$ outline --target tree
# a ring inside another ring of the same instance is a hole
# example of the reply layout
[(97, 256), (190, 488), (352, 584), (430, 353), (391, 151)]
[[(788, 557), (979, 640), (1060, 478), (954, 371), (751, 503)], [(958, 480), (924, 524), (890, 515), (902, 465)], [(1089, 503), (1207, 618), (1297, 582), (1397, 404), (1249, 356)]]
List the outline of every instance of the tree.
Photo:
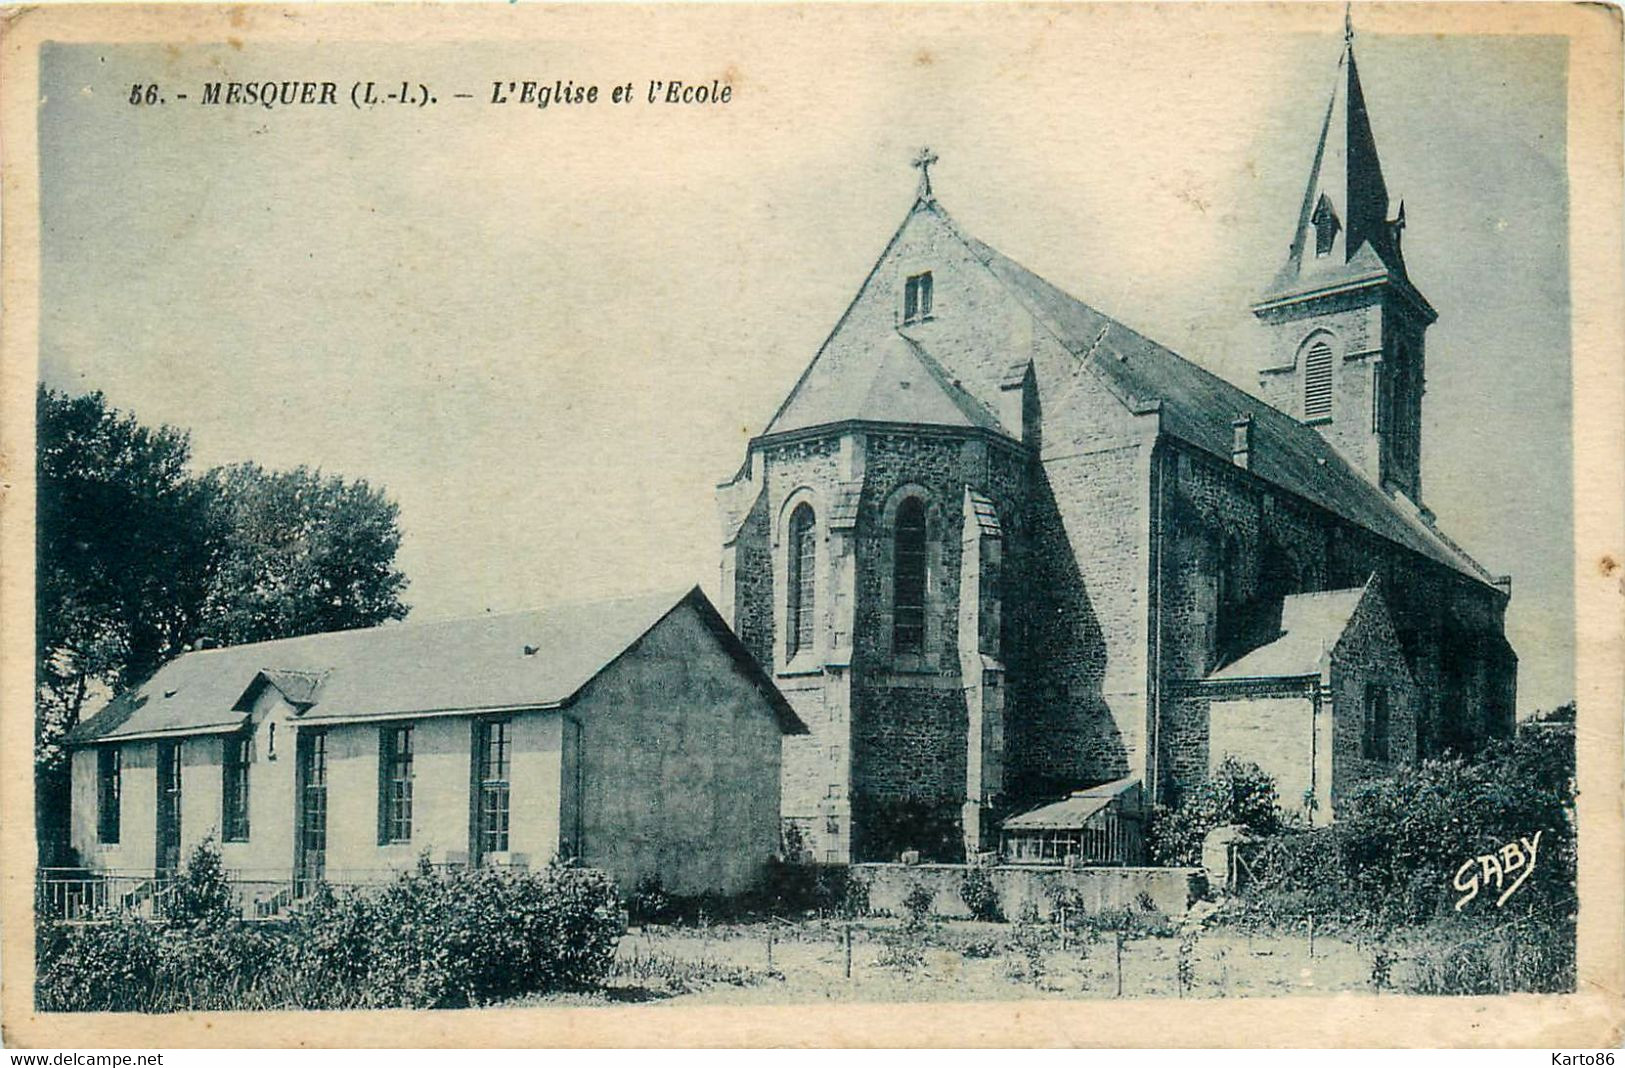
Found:
[(221, 530), (220, 562), (212, 577), (202, 615), (207, 635), (229, 645), (294, 635), (366, 627), (406, 616), (406, 607), (400, 599), (408, 580), (392, 563), (400, 542), (397, 505), (364, 481), (350, 482), (302, 467), (290, 472), (268, 472), (253, 463), (213, 469), (204, 478)]
[(63, 741), (88, 705), (138, 684), (202, 637), (237, 643), (366, 626), (404, 617), (405, 576), (392, 563), (400, 541), (397, 506), (378, 489), (311, 471), (268, 472), (252, 464), (215, 469), (198, 478), (189, 474), (190, 444), (186, 431), (166, 426), (154, 430), (108, 406), (101, 393), (74, 396), (41, 387), (37, 393), (36, 702), (37, 829), (43, 858), (65, 839), (68, 783)]
[(210, 566), (210, 510), (205, 491), (186, 476), (190, 450), (187, 434), (166, 426), (155, 431), (108, 407), (100, 392), (74, 397), (41, 388), (37, 396), (36, 657), (38, 759), (49, 768), (62, 763), (61, 736), (75, 724), (86, 700), (142, 679), (181, 648), (195, 627)]
[(1155, 814), (1149, 837), (1153, 856), (1159, 864), (1187, 865), (1199, 862), (1203, 841), (1209, 832), (1220, 826), (1237, 825), (1259, 834), (1273, 833), (1282, 823), (1274, 780), (1256, 764), (1227, 756), (1205, 781), (1190, 792), (1176, 810), (1159, 809)]

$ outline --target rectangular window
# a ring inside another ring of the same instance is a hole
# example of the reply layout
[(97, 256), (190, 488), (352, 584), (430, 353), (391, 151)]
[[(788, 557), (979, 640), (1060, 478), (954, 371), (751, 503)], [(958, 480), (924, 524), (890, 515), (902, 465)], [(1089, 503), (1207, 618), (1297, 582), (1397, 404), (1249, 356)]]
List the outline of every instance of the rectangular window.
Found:
[(504, 720), (490, 720), (479, 723), (477, 747), (476, 806), (476, 826), (478, 850), (481, 855), (507, 852), (509, 848), (509, 827), (511, 722)]
[(223, 841), (248, 841), (250, 832), (249, 808), (250, 740), (247, 736), (229, 736), (223, 742), (222, 837)]
[(905, 283), (904, 302), (904, 324), (919, 322), (930, 319), (932, 310), (932, 276), (930, 272), (924, 272), (908, 278)]
[(97, 826), (99, 843), (116, 844), (120, 841), (121, 752), (117, 747), (105, 746), (98, 750), (98, 789)]
[(1364, 730), (1362, 738), (1362, 757), (1369, 760), (1387, 762), (1390, 756), (1389, 735), (1389, 711), (1385, 687), (1377, 684), (1367, 684), (1365, 691), (1365, 707)]
[(1383, 434), (1386, 430), (1386, 416), (1387, 406), (1383, 393), (1385, 386), (1383, 365), (1378, 361), (1372, 368), (1372, 391), (1371, 428), (1374, 433)]
[(412, 836), (413, 798), (413, 728), (409, 726), (384, 727), (380, 733), (380, 821), (380, 843), (409, 842)]

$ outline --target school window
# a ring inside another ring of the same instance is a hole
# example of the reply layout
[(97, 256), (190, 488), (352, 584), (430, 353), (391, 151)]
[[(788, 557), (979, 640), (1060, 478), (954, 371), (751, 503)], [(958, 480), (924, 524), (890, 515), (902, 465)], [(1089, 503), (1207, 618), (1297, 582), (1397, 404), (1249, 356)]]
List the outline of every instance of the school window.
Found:
[(893, 648), (896, 654), (918, 654), (923, 652), (924, 644), (927, 559), (927, 529), (924, 503), (918, 498), (911, 497), (904, 500), (897, 511), (894, 550)]
[(250, 832), (249, 808), (250, 740), (246, 735), (228, 736), (223, 742), (222, 837), (224, 841), (248, 841)]
[(481, 855), (507, 852), (509, 848), (510, 771), (511, 753), (511, 722), (503, 720), (492, 720), (479, 723), (476, 811), (479, 851)]
[(816, 543), (814, 514), (810, 506), (801, 503), (795, 510), (790, 521), (787, 632), (787, 655), (792, 658), (802, 651), (811, 649), (813, 642), (816, 567)]
[(1368, 684), (1365, 689), (1365, 706), (1364, 729), (1362, 740), (1362, 758), (1370, 760), (1385, 762), (1389, 760), (1389, 711), (1385, 687), (1377, 684)]
[(117, 747), (105, 746), (98, 751), (98, 797), (97, 818), (98, 841), (104, 844), (117, 844), (120, 839), (121, 752)]
[(905, 281), (904, 300), (904, 323), (914, 323), (930, 319), (932, 312), (932, 272), (924, 272), (910, 277)]
[(413, 728), (409, 726), (383, 728), (380, 733), (380, 842), (410, 842), (412, 835), (413, 803)]
[(1333, 357), (1331, 345), (1324, 340), (1317, 340), (1309, 349), (1306, 355), (1304, 367), (1304, 418), (1310, 420), (1328, 418), (1332, 415)]

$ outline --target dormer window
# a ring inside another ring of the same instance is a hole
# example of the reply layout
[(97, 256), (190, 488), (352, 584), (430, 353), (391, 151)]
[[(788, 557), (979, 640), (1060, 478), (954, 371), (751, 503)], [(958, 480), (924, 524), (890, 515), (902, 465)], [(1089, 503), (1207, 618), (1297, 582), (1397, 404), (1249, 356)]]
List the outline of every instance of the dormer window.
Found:
[(1310, 221), (1315, 230), (1315, 253), (1317, 258), (1326, 256), (1330, 254), (1341, 226), (1339, 219), (1328, 197), (1322, 193)]
[(909, 277), (905, 284), (903, 314), (904, 324), (910, 324), (924, 321), (931, 318), (932, 306), (932, 272), (924, 272)]

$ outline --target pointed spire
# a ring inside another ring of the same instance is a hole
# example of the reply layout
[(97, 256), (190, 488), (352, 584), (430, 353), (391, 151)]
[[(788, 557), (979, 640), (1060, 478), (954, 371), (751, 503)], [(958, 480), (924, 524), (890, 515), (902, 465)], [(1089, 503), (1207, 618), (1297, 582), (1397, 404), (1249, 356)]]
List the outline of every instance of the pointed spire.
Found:
[(1328, 271), (1354, 265), (1363, 272), (1384, 267), (1403, 278), (1405, 269), (1398, 252), (1397, 233), (1389, 219), (1389, 195), (1382, 171), (1355, 56), (1351, 5), (1345, 7), (1344, 40), (1332, 93), (1323, 118), (1287, 261), (1272, 288), (1277, 292), (1296, 289)]
[(920, 175), (917, 193), (917, 199), (929, 201), (934, 199), (930, 180), (929, 167), (938, 161), (938, 156), (928, 147), (922, 147), (911, 162), (911, 166), (919, 170)]

